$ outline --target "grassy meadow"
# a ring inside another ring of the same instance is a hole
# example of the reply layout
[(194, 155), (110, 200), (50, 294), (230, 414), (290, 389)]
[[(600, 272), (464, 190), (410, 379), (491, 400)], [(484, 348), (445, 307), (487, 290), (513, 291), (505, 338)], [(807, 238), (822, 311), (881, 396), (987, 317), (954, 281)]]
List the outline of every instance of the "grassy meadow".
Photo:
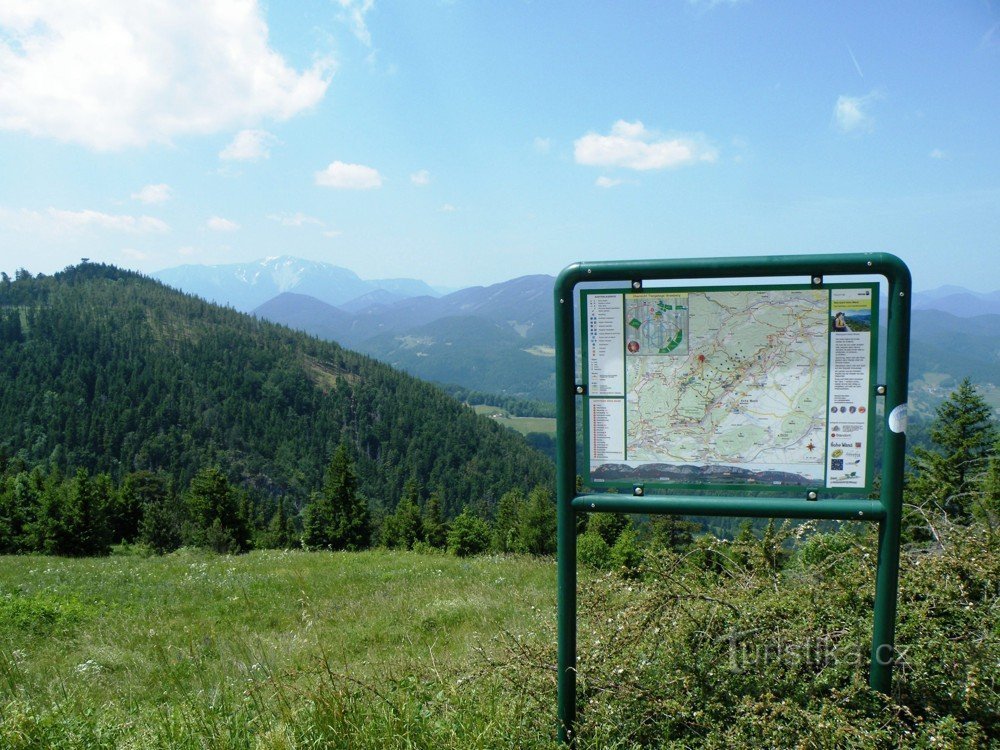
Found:
[(478, 735), (495, 747), (514, 720), (552, 724), (527, 697), (509, 693), (491, 704), (480, 701), (458, 717), (429, 708), (436, 701), (462, 706), (462, 681), (482, 671), (506, 633), (529, 634), (554, 617), (554, 564), (549, 560), (485, 557), (462, 559), (447, 555), (381, 551), (357, 553), (258, 552), (226, 557), (184, 549), (168, 556), (73, 559), (31, 556), (0, 558), (0, 746), (7, 748), (197, 747), (248, 748), (429, 746)]
[[(550, 749), (555, 747), (555, 566), (553, 560), (518, 556), (462, 558), (441, 554), (378, 550), (353, 553), (264, 552), (225, 557), (184, 549), (162, 557), (63, 558), (26, 556), (0, 558), (0, 747), (4, 750), (138, 748), (285, 750), (312, 748)], [(866, 686), (877, 542), (872, 528), (851, 526), (826, 534), (805, 523), (725, 541), (702, 536), (687, 551), (650, 551), (637, 566), (605, 572), (581, 568), (579, 614), (578, 747), (583, 750), (786, 748), (1000, 748), (1000, 540), (993, 527), (938, 525), (936, 543), (912, 546), (902, 558), (897, 636), (899, 659), (891, 698), (873, 692)]]
[(556, 430), (556, 419), (546, 417), (521, 417), (513, 416), (507, 411), (499, 407), (484, 405), (477, 405), (473, 407), (477, 414), (489, 416), (497, 422), (524, 435), (531, 433), (538, 433), (555, 436)]

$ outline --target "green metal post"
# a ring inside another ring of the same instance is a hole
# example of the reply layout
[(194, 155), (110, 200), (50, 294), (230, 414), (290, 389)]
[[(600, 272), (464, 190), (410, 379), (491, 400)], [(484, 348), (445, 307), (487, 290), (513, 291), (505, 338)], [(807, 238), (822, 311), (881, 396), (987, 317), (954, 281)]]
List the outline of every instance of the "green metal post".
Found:
[(557, 465), (556, 487), (557, 507), (557, 696), (560, 743), (572, 743), (576, 713), (576, 589), (577, 581), (576, 558), (576, 513), (572, 507), (576, 485), (576, 415), (574, 320), (574, 304), (575, 280), (579, 266), (575, 265), (566, 269), (557, 280), (554, 293), (556, 361)]
[(887, 694), (891, 692), (893, 664), (895, 660), (895, 626), (897, 603), (902, 505), (908, 372), (911, 282), (909, 271), (900, 260), (884, 271), (889, 283), (887, 352), (884, 415), (885, 425), (881, 495), (885, 518), (879, 523), (879, 543), (870, 672), (870, 685), (873, 689)]

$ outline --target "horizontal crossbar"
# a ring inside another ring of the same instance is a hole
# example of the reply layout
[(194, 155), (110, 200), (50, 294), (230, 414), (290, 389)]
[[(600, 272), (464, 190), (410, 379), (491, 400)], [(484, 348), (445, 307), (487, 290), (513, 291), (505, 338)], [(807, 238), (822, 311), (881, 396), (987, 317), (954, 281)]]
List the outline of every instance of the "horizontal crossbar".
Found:
[(885, 512), (879, 500), (826, 498), (813, 501), (802, 498), (772, 497), (735, 497), (652, 495), (639, 496), (606, 493), (576, 496), (570, 506), (578, 512), (612, 512), (642, 514), (786, 518), (880, 521), (885, 518)]

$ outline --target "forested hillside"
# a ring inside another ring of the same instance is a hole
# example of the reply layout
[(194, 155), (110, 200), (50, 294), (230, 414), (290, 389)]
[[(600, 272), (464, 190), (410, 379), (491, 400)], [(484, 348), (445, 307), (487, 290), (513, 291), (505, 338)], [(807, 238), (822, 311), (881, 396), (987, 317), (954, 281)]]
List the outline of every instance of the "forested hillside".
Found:
[(179, 487), (186, 487), (201, 468), (216, 464), (234, 481), (258, 497), (290, 496), (297, 504), (322, 485), (324, 469), (339, 442), (353, 447), (360, 490), (377, 510), (394, 508), (408, 479), (439, 494), (446, 516), (455, 516), (467, 503), (492, 504), (506, 491), (516, 487), (526, 491), (550, 478), (551, 464), (509, 431), (473, 413), (433, 387), (338, 346), (173, 291), (159, 282), (109, 266), (85, 263), (49, 277), (32, 278), (26, 271), (0, 281), (0, 454), (34, 465), (43, 461), (67, 471), (108, 472), (116, 482), (138, 470), (167, 472)]

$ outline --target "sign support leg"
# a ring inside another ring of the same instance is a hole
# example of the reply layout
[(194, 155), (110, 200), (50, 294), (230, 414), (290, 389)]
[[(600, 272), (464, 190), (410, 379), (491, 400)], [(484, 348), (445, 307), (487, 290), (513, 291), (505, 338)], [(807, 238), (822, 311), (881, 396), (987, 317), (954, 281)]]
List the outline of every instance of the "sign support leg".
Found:
[(557, 537), (558, 583), (557, 598), (558, 662), (557, 695), (560, 743), (573, 744), (573, 732), (576, 715), (576, 614), (576, 588), (577, 582), (575, 512), (567, 501), (559, 503)]

